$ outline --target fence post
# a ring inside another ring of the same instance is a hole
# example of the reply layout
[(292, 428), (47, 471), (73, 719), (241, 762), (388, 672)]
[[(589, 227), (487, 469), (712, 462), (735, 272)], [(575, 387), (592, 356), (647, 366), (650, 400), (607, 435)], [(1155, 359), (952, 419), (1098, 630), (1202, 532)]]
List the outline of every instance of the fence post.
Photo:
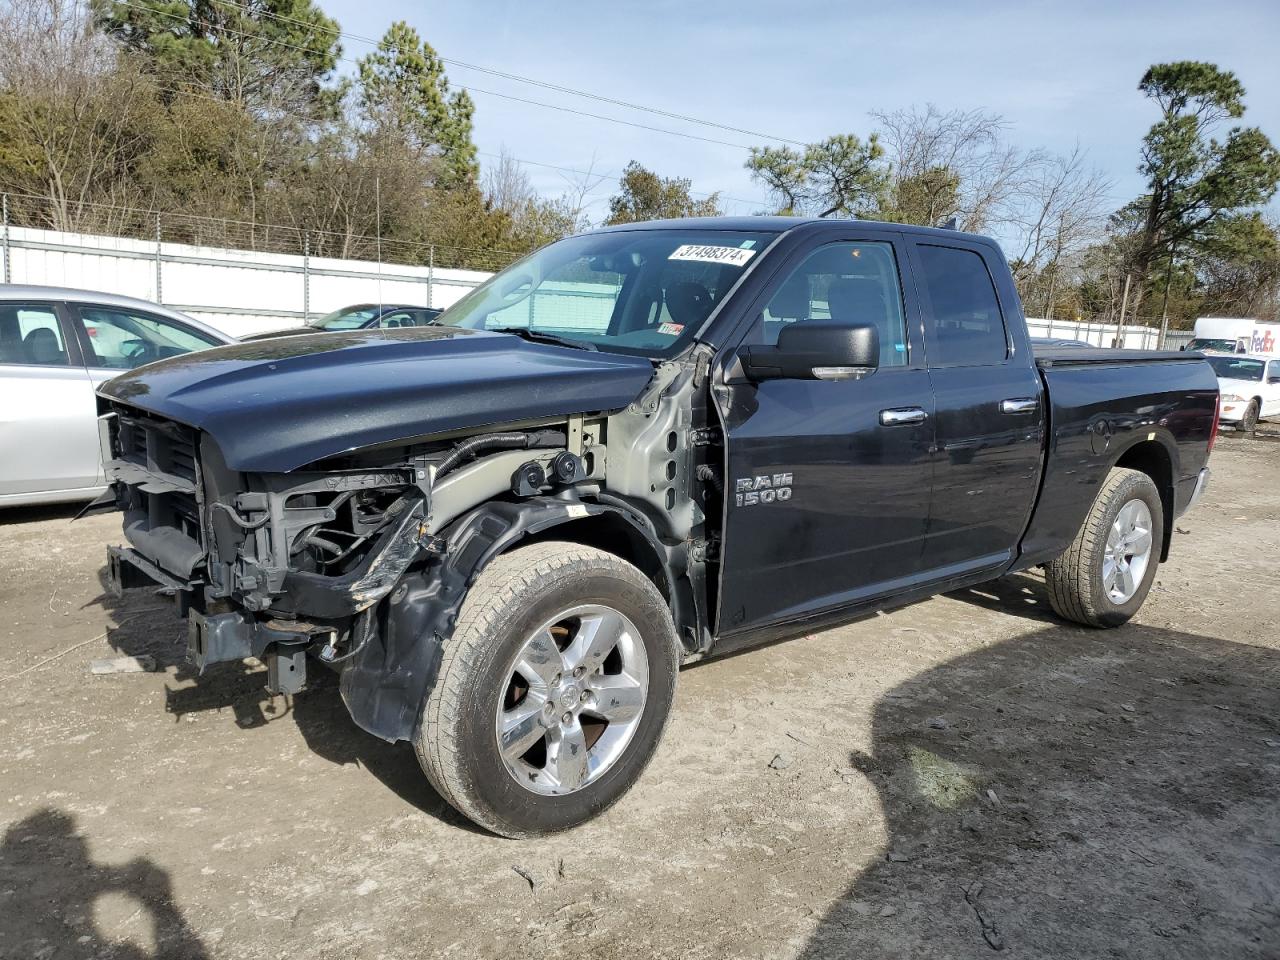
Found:
[(162, 241), (161, 216), (158, 212), (155, 216), (155, 262), (156, 302), (163, 305), (162, 276)]
[(6, 284), (11, 283), (11, 257), (8, 194), (4, 193), (2, 199), (3, 239), (4, 263), (3, 280)]
[(303, 271), (304, 287), (303, 291), (304, 323), (309, 323), (309, 282), (310, 278), (309, 265), (309, 232), (304, 232), (304, 239), (303, 262)]
[(434, 281), (434, 243), (429, 246), (429, 259), (428, 282), (427, 301), (426, 306), (433, 309)]

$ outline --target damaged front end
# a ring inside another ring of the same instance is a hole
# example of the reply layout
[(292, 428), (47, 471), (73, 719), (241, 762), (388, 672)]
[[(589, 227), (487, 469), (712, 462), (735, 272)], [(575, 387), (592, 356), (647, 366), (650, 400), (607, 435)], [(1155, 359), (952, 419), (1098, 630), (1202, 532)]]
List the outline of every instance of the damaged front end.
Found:
[(266, 663), (268, 689), (288, 695), (303, 689), (310, 656), (341, 671), (340, 693), (358, 726), (391, 741), (411, 737), (422, 698), (436, 674), (440, 648), (478, 571), (508, 544), (552, 526), (608, 513), (637, 539), (658, 540), (643, 512), (584, 500), (580, 493), (599, 490), (604, 473), (603, 420), (584, 427), (583, 418), (572, 418), (558, 429), (546, 425), (334, 458), (291, 473), (257, 473), (230, 470), (210, 435), (128, 405), (104, 400), (99, 426), (111, 492), (98, 508), (122, 510), (128, 547), (109, 547), (108, 577), (115, 592), (144, 585), (173, 595), (188, 624), (188, 657), (202, 671), (211, 664), (253, 657)]
[(305, 655), (309, 648), (333, 662), (360, 643), (360, 616), (389, 594), (421, 551), (428, 512), (427, 468), (410, 464), (382, 469), (244, 475), (228, 470), (211, 439), (194, 429), (114, 403), (99, 417), (104, 459), (114, 505), (124, 513), (124, 532), (130, 546), (109, 549), (108, 577), (114, 590), (157, 584), (174, 595), (181, 612), (189, 617), (189, 656), (201, 670), (213, 663), (256, 657), (268, 663), (270, 685), (280, 693), (296, 692), (305, 681)]

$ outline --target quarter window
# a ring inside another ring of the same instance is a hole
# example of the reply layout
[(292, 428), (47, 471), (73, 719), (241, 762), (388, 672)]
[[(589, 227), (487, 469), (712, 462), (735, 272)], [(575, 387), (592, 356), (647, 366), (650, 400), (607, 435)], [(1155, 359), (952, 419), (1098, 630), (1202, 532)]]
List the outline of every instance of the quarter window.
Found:
[(65, 366), (69, 362), (58, 319), (52, 306), (42, 304), (0, 303), (0, 363), (39, 366)]
[(881, 367), (905, 366), (909, 360), (900, 281), (892, 245), (885, 242), (835, 242), (811, 253), (781, 284), (770, 300), (748, 342), (775, 345), (781, 330), (789, 324), (811, 320), (833, 320), (845, 323), (874, 325), (879, 333)]
[(929, 320), (932, 336), (929, 346), (929, 364), (934, 367), (979, 365), (1002, 362), (1008, 355), (1007, 334), (992, 279), (981, 256), (972, 250), (920, 244), (918, 250), (924, 286), (931, 309)]

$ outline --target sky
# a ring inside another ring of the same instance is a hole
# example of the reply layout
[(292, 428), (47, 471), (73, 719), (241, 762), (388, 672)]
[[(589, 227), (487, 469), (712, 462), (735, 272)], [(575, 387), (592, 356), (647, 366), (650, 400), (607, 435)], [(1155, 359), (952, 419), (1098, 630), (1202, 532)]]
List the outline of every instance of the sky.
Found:
[[(1117, 207), (1143, 191), (1137, 168), (1140, 138), (1155, 118), (1155, 109), (1135, 88), (1150, 63), (1184, 59), (1208, 60), (1235, 72), (1247, 90), (1245, 123), (1258, 126), (1280, 144), (1280, 0), (1224, 0), (1212, 3), (884, 2), (874, 4), (703, 0), (699, 2), (600, 3), (488, 0), (429, 2), (425, 0), (317, 0), (350, 34), (376, 38), (396, 19), (408, 20), (441, 56), (764, 134), (734, 133), (609, 105), (447, 65), (450, 82), (474, 92), (476, 141), (485, 165), (503, 150), (523, 162), (534, 186), (548, 196), (576, 190), (581, 178), (532, 164), (544, 164), (617, 177), (631, 159), (665, 176), (688, 177), (698, 192), (720, 191), (727, 213), (756, 213), (768, 206), (767, 194), (744, 170), (747, 148), (786, 138), (808, 143), (836, 133), (868, 134), (876, 128), (868, 112), (934, 104), (944, 109), (984, 109), (1004, 116), (1012, 144), (1067, 153), (1078, 144), (1114, 184), (1111, 197)], [(504, 94), (731, 143), (708, 143), (503, 99)], [(617, 182), (603, 179), (590, 195), (592, 219), (601, 220)], [(347, 36), (343, 55), (354, 59), (369, 51), (369, 45)]]

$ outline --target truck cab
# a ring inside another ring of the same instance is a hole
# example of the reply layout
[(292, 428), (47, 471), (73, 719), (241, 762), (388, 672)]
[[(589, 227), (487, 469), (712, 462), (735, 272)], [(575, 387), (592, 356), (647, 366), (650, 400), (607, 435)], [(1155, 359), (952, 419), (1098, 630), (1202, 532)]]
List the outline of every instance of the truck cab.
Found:
[(427, 777), (456, 808), (495, 833), (524, 837), (572, 827), (621, 798), (651, 758), (669, 713), (679, 665), (788, 637), (1020, 570), (1044, 566), (1051, 603), (1061, 616), (1094, 627), (1119, 627), (1139, 610), (1168, 551), (1173, 521), (1203, 494), (1218, 407), (1214, 374), (1197, 353), (1032, 348), (1008, 266), (993, 240), (951, 231), (854, 221), (751, 217), (657, 222), (604, 229), (553, 243), (497, 275), (424, 328), (357, 331), (239, 345), (134, 371), (101, 389), (101, 431), (113, 488), (103, 507), (123, 510), (128, 544), (108, 557), (120, 588), (157, 583), (175, 595), (190, 624), (189, 650), (200, 667), (250, 656), (264, 660), (271, 688), (294, 693), (317, 666), (340, 671), (342, 697), (356, 723), (377, 737), (413, 742)]

